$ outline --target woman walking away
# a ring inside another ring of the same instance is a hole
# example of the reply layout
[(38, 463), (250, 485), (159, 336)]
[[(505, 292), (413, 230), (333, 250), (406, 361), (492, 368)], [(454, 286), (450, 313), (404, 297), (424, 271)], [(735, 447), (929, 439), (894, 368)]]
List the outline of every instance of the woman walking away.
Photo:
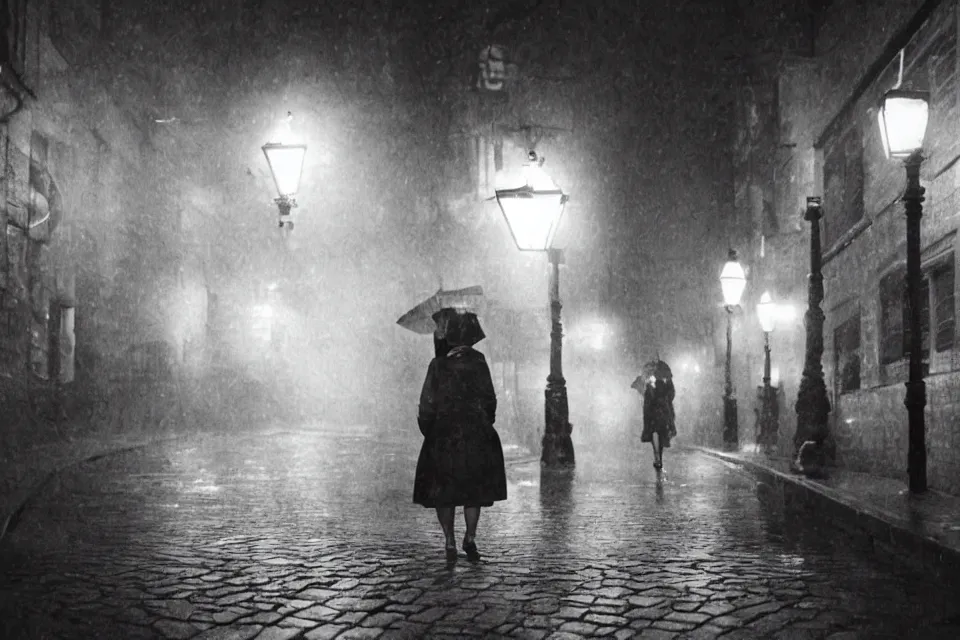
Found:
[(454, 524), (456, 507), (463, 507), (466, 530), (461, 546), (471, 563), (479, 561), (480, 556), (475, 539), (481, 508), (507, 498), (504, 460), (500, 438), (494, 427), (497, 401), (489, 369), (482, 353), (472, 347), (485, 337), (476, 315), (468, 312), (460, 313), (452, 309), (443, 309), (435, 314), (437, 345), (445, 341), (449, 349), (444, 357), (436, 357), (430, 362), (419, 401), (418, 424), (424, 438), (416, 468), (413, 502), (428, 508), (435, 508), (445, 539), (446, 558), (449, 563), (457, 561), (457, 551)]
[[(675, 416), (673, 405), (675, 390), (669, 366), (660, 359), (647, 365), (644, 372), (647, 377), (643, 386), (643, 429), (640, 442), (651, 442), (654, 453), (654, 467), (659, 473), (663, 466), (663, 449), (669, 447), (671, 439), (676, 436)], [(637, 380), (632, 387), (637, 389)]]

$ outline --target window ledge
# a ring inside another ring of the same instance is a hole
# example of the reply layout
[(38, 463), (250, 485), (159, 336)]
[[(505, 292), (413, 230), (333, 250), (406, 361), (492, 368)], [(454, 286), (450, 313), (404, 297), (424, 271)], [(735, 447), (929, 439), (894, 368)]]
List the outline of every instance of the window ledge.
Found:
[[(887, 363), (880, 364), (879, 387), (883, 387), (906, 383), (909, 377), (909, 357), (904, 357), (897, 360)], [(930, 372), (930, 361), (925, 359), (922, 363), (922, 374), (925, 378)]]
[(822, 260), (822, 264), (825, 265), (849, 245), (873, 223), (872, 219), (864, 217), (860, 220), (844, 233), (840, 237), (830, 248), (823, 253)]
[[(960, 350), (952, 348), (934, 354), (932, 360), (923, 360), (923, 375), (925, 379), (941, 375), (949, 374), (960, 370), (955, 364), (960, 358)], [(880, 365), (880, 377), (879, 382), (874, 388), (885, 387), (908, 382), (909, 358), (905, 357), (892, 362)]]

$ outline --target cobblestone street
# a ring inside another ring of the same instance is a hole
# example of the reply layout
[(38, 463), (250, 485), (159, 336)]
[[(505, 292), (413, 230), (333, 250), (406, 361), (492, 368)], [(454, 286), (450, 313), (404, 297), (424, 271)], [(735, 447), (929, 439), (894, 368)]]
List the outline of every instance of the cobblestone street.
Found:
[(958, 615), (960, 599), (917, 576), (899, 574), (851, 548), (840, 535), (784, 519), (780, 509), (761, 507), (757, 482), (730, 465), (696, 452), (667, 451), (665, 482), (656, 483), (648, 450), (637, 443), (595, 451), (578, 450), (578, 469), (572, 474), (541, 474), (536, 462), (508, 468), (510, 499), (482, 512), (478, 541), (484, 560), (473, 566), (463, 557), (448, 571), (435, 514), (410, 502), (417, 438), (401, 444), (360, 432), (339, 436), (321, 432), (295, 431), (254, 437), (161, 445), (88, 463), (63, 476), (33, 501), (2, 550), (0, 590), (3, 638), (210, 638), (231, 639), (451, 637), (576, 638), (815, 638), (936, 637), (919, 627)]

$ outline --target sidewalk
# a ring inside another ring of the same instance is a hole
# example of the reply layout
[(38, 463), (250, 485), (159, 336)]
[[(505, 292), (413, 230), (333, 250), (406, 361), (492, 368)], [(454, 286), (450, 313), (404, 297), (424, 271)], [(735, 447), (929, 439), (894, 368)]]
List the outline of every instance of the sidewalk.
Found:
[(765, 483), (786, 506), (814, 512), (817, 518), (823, 519), (851, 534), (883, 559), (907, 564), (923, 571), (950, 585), (960, 585), (960, 498), (933, 490), (921, 495), (911, 495), (905, 482), (869, 474), (830, 468), (828, 478), (813, 480), (793, 472), (787, 459), (769, 457), (755, 453), (730, 453), (688, 444), (689, 449), (697, 450), (748, 470)]

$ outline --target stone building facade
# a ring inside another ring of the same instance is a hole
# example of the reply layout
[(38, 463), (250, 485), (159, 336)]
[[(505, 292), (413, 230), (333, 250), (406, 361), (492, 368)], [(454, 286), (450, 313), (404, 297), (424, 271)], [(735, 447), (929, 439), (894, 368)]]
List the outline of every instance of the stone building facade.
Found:
[[(922, 228), (924, 367), (927, 385), (926, 420), (929, 482), (934, 488), (960, 493), (960, 346), (957, 332), (956, 239), (960, 216), (960, 143), (958, 139), (958, 3), (952, 0), (861, 2), (842, 0), (831, 3), (815, 16), (817, 31), (804, 55), (783, 51), (769, 59), (756, 83), (765, 120), (765, 154), (757, 172), (737, 176), (741, 187), (761, 194), (751, 209), (754, 218), (751, 256), (755, 280), (748, 295), (758, 299), (764, 288), (802, 315), (806, 305), (810, 228), (802, 218), (806, 196), (823, 197), (824, 352), (823, 365), (831, 405), (830, 424), (839, 466), (906, 478), (907, 412), (903, 404), (909, 352), (905, 304), (905, 217), (900, 199), (907, 180), (901, 163), (884, 158), (876, 114), (881, 95), (895, 86), (930, 91), (930, 120), (926, 136), (921, 181), (926, 190)], [(803, 327), (794, 321), (786, 331), (776, 330), (772, 340), (773, 356), (780, 369), (786, 391), (779, 442), (785, 454), (791, 451), (795, 425), (794, 405), (805, 349)]]
[[(110, 68), (103, 43), (109, 26), (104, 4), (91, 0), (24, 2), (2, 2), (1, 14), (7, 17), (0, 39), (0, 138), (3, 237), (0, 243), (0, 380), (4, 405), (5, 436), (14, 432), (13, 423), (35, 424), (37, 419), (96, 417), (106, 422), (111, 418), (97, 409), (73, 411), (75, 402), (103, 406), (116, 396), (118, 388), (146, 380), (159, 395), (183, 363), (187, 346), (204, 336), (206, 299), (202, 284), (197, 285), (178, 239), (178, 223), (172, 190), (162, 185), (162, 167), (151, 145), (147, 119), (136, 108), (138, 98), (115, 99), (116, 69)], [(138, 422), (144, 427), (143, 416), (130, 416), (121, 429)], [(137, 410), (150, 404), (145, 395), (131, 396), (126, 388), (127, 397), (140, 397)]]

